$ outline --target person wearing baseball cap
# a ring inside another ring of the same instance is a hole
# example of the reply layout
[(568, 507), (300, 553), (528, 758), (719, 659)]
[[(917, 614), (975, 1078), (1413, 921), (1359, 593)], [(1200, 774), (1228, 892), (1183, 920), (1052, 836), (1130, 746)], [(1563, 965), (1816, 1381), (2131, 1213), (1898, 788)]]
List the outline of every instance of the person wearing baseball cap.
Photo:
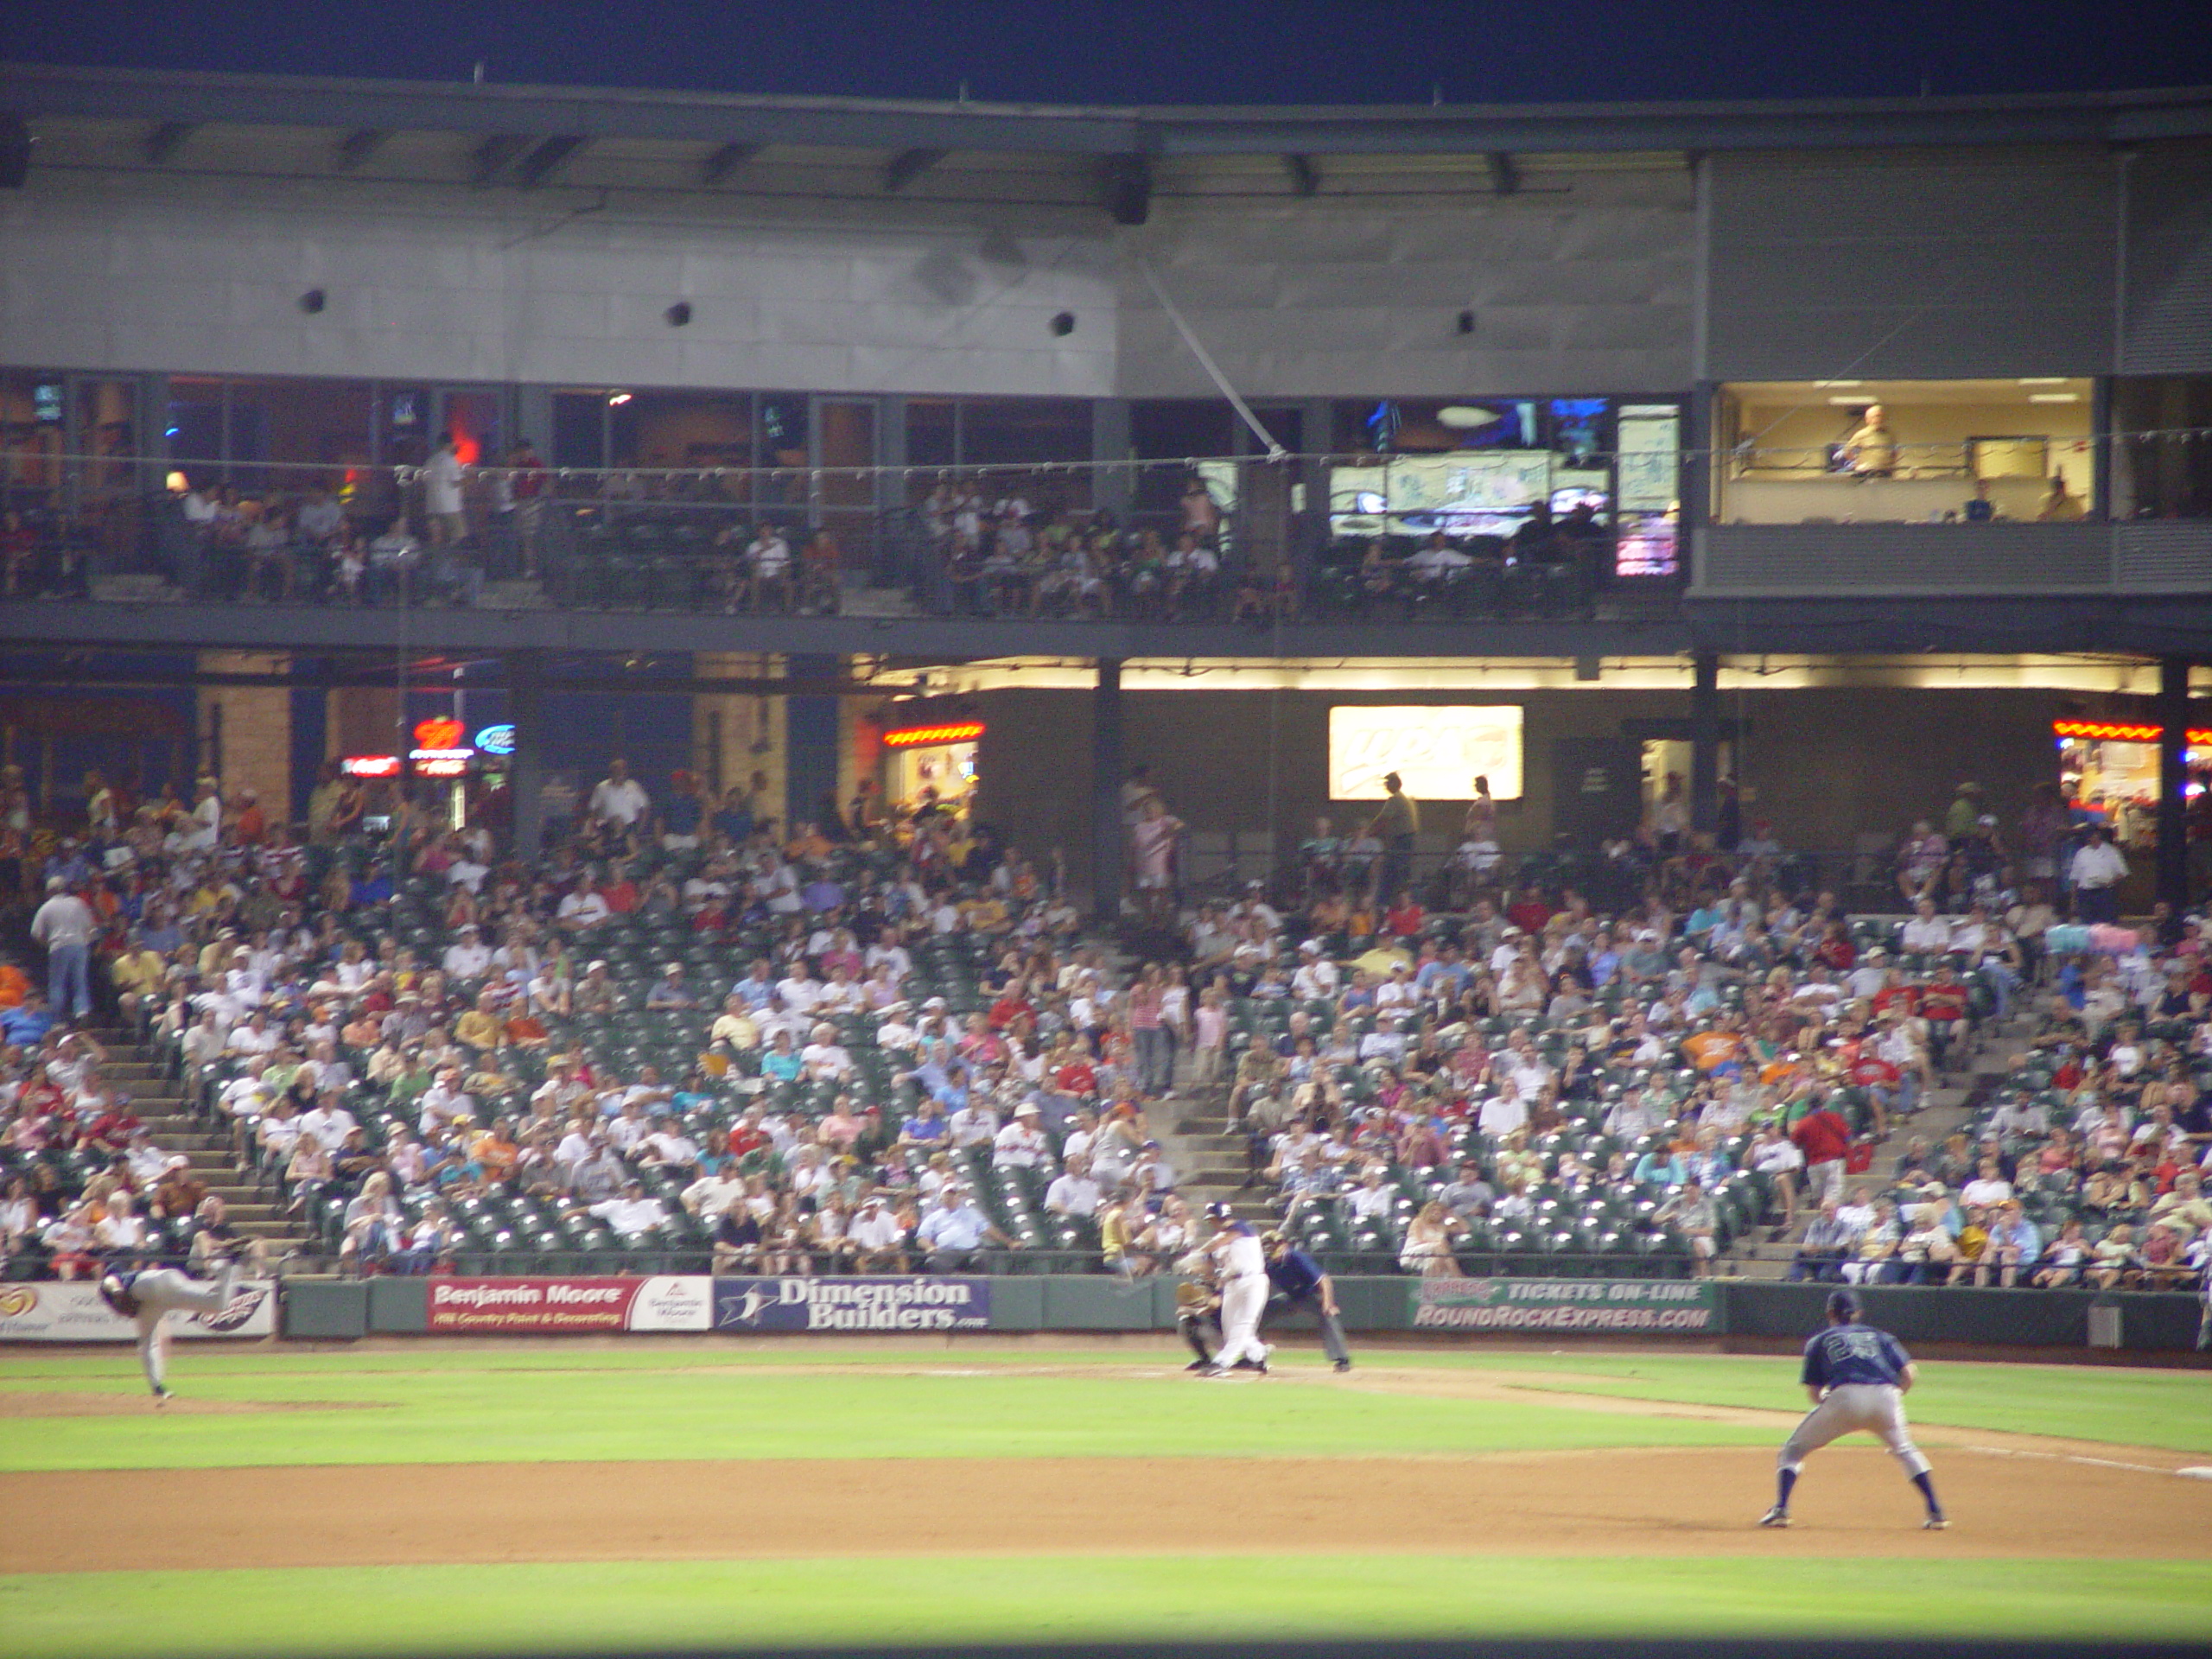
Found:
[(1324, 1352), (1336, 1373), (1346, 1373), (1352, 1366), (1343, 1333), (1332, 1280), (1308, 1253), (1291, 1243), (1280, 1230), (1269, 1230), (1262, 1238), (1271, 1289), (1268, 1313), (1279, 1306), (1291, 1313), (1310, 1308), (1317, 1318)]
[(1950, 1525), (1938, 1501), (1929, 1462), (1910, 1440), (1901, 1401), (1916, 1381), (1916, 1367), (1894, 1336), (1861, 1322), (1862, 1304), (1854, 1292), (1837, 1289), (1826, 1299), (1827, 1326), (1806, 1341), (1801, 1380), (1814, 1407), (1789, 1437), (1777, 1459), (1777, 1501), (1758, 1522), (1762, 1528), (1782, 1529), (1793, 1525), (1789, 1506), (1805, 1456), (1846, 1434), (1864, 1429), (1882, 1440), (1918, 1489), (1925, 1504), (1924, 1529), (1939, 1531)]

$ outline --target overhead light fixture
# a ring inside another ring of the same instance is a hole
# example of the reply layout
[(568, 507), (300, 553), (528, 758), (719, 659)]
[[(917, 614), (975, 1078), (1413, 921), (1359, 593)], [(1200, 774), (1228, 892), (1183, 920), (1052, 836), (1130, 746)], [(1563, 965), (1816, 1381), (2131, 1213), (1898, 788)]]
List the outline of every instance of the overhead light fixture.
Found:
[(1859, 379), (1834, 378), (1836, 379), (1818, 379), (1814, 382), (1815, 388), (1828, 388), (1857, 387), (1863, 385), (1865, 382)]
[(2072, 404), (2081, 402), (2081, 396), (2078, 392), (2052, 392), (2031, 393), (2027, 401), (2032, 404)]
[(1827, 404), (1837, 406), (1862, 407), (1869, 404), (1870, 399), (1864, 394), (1857, 395), (1830, 396), (1826, 400)]
[(609, 407), (619, 407), (629, 404), (632, 399), (633, 394), (626, 391), (622, 391), (611, 393), (607, 399)]
[(1497, 423), (1502, 417), (1494, 411), (1467, 405), (1447, 405), (1439, 410), (1435, 418), (1440, 425), (1452, 429), (1477, 429)]
[(2022, 377), (2016, 383), (2023, 386), (2043, 385), (2062, 385), (2067, 383), (2064, 377)]

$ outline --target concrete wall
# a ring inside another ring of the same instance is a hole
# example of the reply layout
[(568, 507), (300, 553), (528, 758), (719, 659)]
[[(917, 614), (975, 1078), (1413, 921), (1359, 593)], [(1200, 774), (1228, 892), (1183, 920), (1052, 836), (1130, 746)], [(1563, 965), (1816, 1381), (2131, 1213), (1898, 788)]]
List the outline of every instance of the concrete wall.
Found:
[[(690, 201), (659, 211), (629, 198), (584, 216), (515, 194), (422, 186), (257, 182), (40, 172), (34, 187), (0, 196), (0, 354), (10, 364), (100, 369), (543, 384), (1105, 396), (1112, 391), (1115, 340), (1113, 251), (1105, 228), (1016, 238), (1020, 263), (982, 257), (983, 233), (950, 213), (809, 223), (757, 205)], [(1063, 308), (1083, 318), (1075, 334), (1056, 339), (1046, 324)], [(691, 324), (671, 328), (663, 314), (678, 298), (693, 303)], [(325, 289), (327, 308), (311, 317), (297, 302), (309, 287)]]
[[(734, 387), (981, 395), (1215, 396), (1215, 389), (1158, 305), (1138, 266), (1147, 260), (1233, 383), (1250, 397), (1668, 391), (1688, 384), (1694, 212), (1689, 174), (1661, 168), (1531, 172), (1516, 194), (1402, 189), (1389, 200), (1160, 197), (1147, 226), (1116, 231), (1096, 215), (1010, 204), (779, 204), (760, 197), (670, 200), (627, 194), (573, 215), (568, 200), (426, 184), (38, 171), (30, 187), (0, 198), (0, 356), (10, 364), (73, 368), (583, 386)], [(670, 327), (663, 314), (678, 298), (694, 306), (689, 327)], [(309, 316), (298, 302), (310, 287), (326, 290), (327, 308)], [(1047, 325), (1063, 309), (1078, 326), (1058, 337)], [(1464, 308), (1479, 317), (1471, 335), (1455, 330)]]
[[(1859, 833), (1898, 834), (1917, 816), (1940, 817), (1963, 779), (1982, 783), (1992, 810), (2011, 825), (2038, 782), (2057, 777), (2050, 723), (2079, 700), (2057, 691), (1836, 687), (1724, 696), (1723, 718), (1747, 721), (1751, 732), (1735, 764), (1749, 791), (1745, 818), (1770, 818), (1786, 846), (1848, 851)], [(1327, 800), (1327, 710), (1336, 703), (1516, 702), (1524, 707), (1525, 785), (1521, 801), (1500, 804), (1501, 837), (1509, 852), (1548, 846), (1554, 826), (1554, 740), (1620, 735), (1624, 720), (1687, 719), (1688, 693), (1592, 690), (1525, 692), (1133, 692), (1125, 694), (1125, 748), (1129, 765), (1148, 763), (1173, 810), (1198, 831), (1257, 830), (1272, 821), (1285, 847), (1305, 836), (1315, 814), (1330, 813), (1340, 827), (1372, 812), (1371, 804)], [(979, 759), (983, 815), (1037, 854), (1064, 846), (1077, 880), (1088, 880), (1090, 694), (1077, 690), (982, 693), (987, 728)], [(1456, 831), (1465, 802), (1437, 802), (1424, 827)], [(2148, 699), (2105, 699), (2098, 706), (2128, 704), (2127, 718), (2150, 718)]]
[(1733, 153), (1704, 161), (1709, 234), (1701, 379), (1889, 378), (2079, 375), (2108, 372), (2114, 365), (2119, 159), (2106, 147), (2020, 148), (2007, 150)]
[[(1212, 396), (1213, 387), (1154, 298), (1136, 262), (1142, 258), (1233, 385), (1249, 397), (1662, 391), (1689, 384), (1695, 193), (1687, 171), (1531, 173), (1520, 194), (1284, 202), (1156, 200), (1149, 225), (1124, 235), (1119, 385), (1128, 397)], [(1474, 333), (1456, 332), (1461, 309), (1476, 312)]]

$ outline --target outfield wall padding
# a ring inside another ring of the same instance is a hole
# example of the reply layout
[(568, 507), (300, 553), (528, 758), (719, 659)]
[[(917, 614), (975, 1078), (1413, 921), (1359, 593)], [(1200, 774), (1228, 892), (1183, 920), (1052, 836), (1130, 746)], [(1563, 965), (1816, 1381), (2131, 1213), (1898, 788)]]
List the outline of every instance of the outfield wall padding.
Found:
[(369, 1281), (369, 1326), (372, 1332), (382, 1334), (419, 1334), (428, 1332), (428, 1281), (421, 1277), (380, 1277)]
[[(1858, 1289), (1867, 1322), (1889, 1330), (1904, 1343), (1942, 1341), (2047, 1347), (2086, 1346), (2088, 1340), (2088, 1310), (2098, 1295), (2086, 1291), (2029, 1291), (1910, 1287), (1871, 1287)], [(1744, 1283), (1726, 1287), (1729, 1333), (1740, 1336), (1803, 1338), (1821, 1326), (1832, 1284)]]
[(1040, 1277), (1016, 1277), (995, 1278), (991, 1282), (989, 1326), (995, 1332), (1036, 1332), (1045, 1328), (1045, 1280)]
[[(2139, 1351), (2189, 1350), (2196, 1340), (2202, 1306), (2193, 1295), (1874, 1286), (1859, 1290), (1868, 1319), (1910, 1343), (1943, 1342), (2039, 1348), (2087, 1347), (2092, 1306), (2119, 1306), (2121, 1348)], [(1164, 1274), (1132, 1284), (1106, 1274), (1001, 1276), (990, 1281), (989, 1328), (995, 1332), (1167, 1332), (1175, 1325), (1174, 1280)], [(284, 1286), (283, 1332), (308, 1340), (424, 1333), (428, 1329), (428, 1280), (392, 1276), (360, 1282), (295, 1280)], [(1821, 1325), (1829, 1284), (1731, 1281), (1718, 1284), (1719, 1330), (1733, 1337), (1802, 1339)], [(1334, 1287), (1346, 1331), (1370, 1336), (1410, 1330), (1414, 1281), (1397, 1276), (1338, 1279)], [(1313, 1315), (1275, 1313), (1270, 1329), (1311, 1332)]]
[(285, 1283), (280, 1303), (282, 1333), (289, 1339), (354, 1339), (369, 1333), (370, 1283), (361, 1281), (296, 1280)]

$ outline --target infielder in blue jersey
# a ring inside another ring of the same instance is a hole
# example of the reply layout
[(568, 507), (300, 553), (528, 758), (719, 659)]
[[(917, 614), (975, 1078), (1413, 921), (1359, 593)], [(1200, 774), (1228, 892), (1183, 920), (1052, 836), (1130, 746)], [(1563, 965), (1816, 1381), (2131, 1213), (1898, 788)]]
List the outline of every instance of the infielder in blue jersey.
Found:
[(228, 1306), (233, 1293), (238, 1268), (235, 1255), (226, 1259), (216, 1282), (205, 1285), (178, 1268), (157, 1268), (138, 1272), (111, 1272), (99, 1281), (99, 1294), (112, 1311), (135, 1323), (142, 1365), (157, 1405), (165, 1405), (172, 1396), (165, 1383), (168, 1349), (167, 1317), (171, 1312), (218, 1313)]
[(1832, 1293), (1827, 1300), (1827, 1327), (1807, 1341), (1801, 1378), (1815, 1408), (1798, 1425), (1779, 1453), (1777, 1501), (1758, 1522), (1762, 1527), (1783, 1528), (1792, 1524), (1788, 1505), (1805, 1455), (1849, 1433), (1863, 1429), (1878, 1437), (1905, 1469), (1926, 1502), (1925, 1529), (1940, 1530), (1949, 1525), (1937, 1499), (1928, 1460), (1911, 1442), (1901, 1399), (1916, 1381), (1916, 1367), (1900, 1344), (1889, 1333), (1861, 1324), (1859, 1301), (1849, 1290)]

